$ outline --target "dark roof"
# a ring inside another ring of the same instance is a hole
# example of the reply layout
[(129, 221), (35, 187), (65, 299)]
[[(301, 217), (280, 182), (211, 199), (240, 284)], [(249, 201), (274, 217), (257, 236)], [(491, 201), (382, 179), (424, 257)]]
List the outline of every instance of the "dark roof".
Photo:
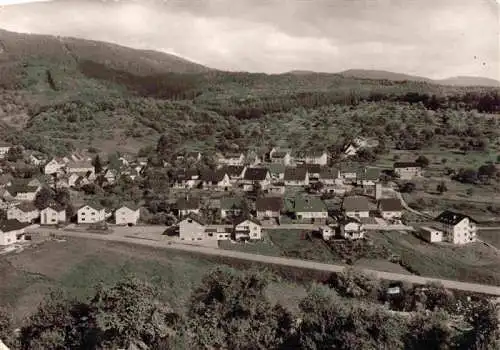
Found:
[(302, 181), (306, 179), (307, 173), (307, 169), (305, 168), (288, 168), (285, 170), (284, 179), (286, 181)]
[(380, 168), (368, 167), (366, 168), (361, 170), (359, 174), (358, 173), (358, 178), (362, 180), (369, 180), (374, 181), (379, 180), (381, 172)]
[(397, 198), (385, 198), (379, 200), (379, 209), (383, 211), (402, 211), (403, 207), (401, 201)]
[(92, 203), (88, 203), (81, 205), (78, 209), (78, 210), (84, 207), (88, 206), (96, 210), (101, 210), (105, 209), (105, 207), (99, 203), (93, 202)]
[(312, 158), (318, 158), (322, 156), (326, 153), (327, 155), (327, 152), (323, 150), (319, 150), (321, 151), (312, 151), (298, 152), (297, 155), (298, 157), (303, 158), (309, 157)]
[(336, 168), (332, 168), (328, 169), (323, 169), (320, 173), (320, 179), (337, 179), (339, 175), (339, 170)]
[(256, 210), (259, 211), (280, 211), (283, 207), (283, 199), (280, 197), (264, 197), (262, 198), (258, 198), (256, 201)]
[(15, 196), (19, 193), (29, 193), (36, 192), (38, 188), (37, 186), (17, 185), (12, 185), (5, 188), (11, 195)]
[(238, 209), (242, 208), (243, 204), (243, 200), (242, 198), (234, 197), (228, 197), (220, 199), (220, 208), (226, 210), (230, 210), (234, 208), (238, 208)]
[(38, 210), (37, 209), (34, 204), (29, 202), (24, 202), (26, 203), (22, 203), (15, 207), (22, 211), (26, 213), (26, 212), (30, 212)]
[(262, 225), (260, 221), (257, 219), (253, 217), (243, 217), (245, 216), (238, 218), (239, 219), (235, 221), (235, 225), (238, 225), (242, 223), (247, 220), (252, 222), (256, 224), (261, 226)]
[(421, 165), (417, 164), (419, 163), (411, 162), (395, 162), (394, 164), (394, 168), (421, 168)]
[(10, 219), (8, 220), (4, 220), (0, 221), (0, 232), (8, 232), (21, 229), (31, 225), (28, 223), (23, 223), (15, 219)]
[(197, 170), (193, 169), (185, 170), (187, 169), (183, 169), (178, 171), (177, 171), (172, 174), (172, 178), (176, 181), (178, 182), (183, 181), (190, 180), (194, 177), (198, 176), (199, 174)]
[(441, 223), (448, 225), (455, 225), (459, 223), (464, 219), (467, 218), (473, 222), (477, 223), (477, 221), (471, 218), (471, 217), (464, 214), (459, 213), (447, 210), (443, 212), (439, 215), (439, 216), (435, 218), (435, 220)]
[(176, 206), (177, 210), (182, 210), (199, 209), (200, 207), (200, 200), (197, 198), (193, 197), (189, 197), (187, 198), (181, 198), (177, 201)]
[(210, 170), (204, 171), (200, 174), (200, 179), (205, 182), (221, 182), (226, 174), (226, 173), (223, 169), (221, 170), (214, 171)]
[(296, 166), (298, 167), (296, 168), (305, 168), (310, 173), (319, 173), (322, 171), (322, 167), (318, 164), (300, 164)]
[(287, 167), (283, 164), (279, 163), (272, 163), (267, 165), (269, 172), (273, 174), (280, 174), (285, 172), (286, 168)]
[(369, 203), (367, 198), (362, 196), (352, 196), (348, 197), (344, 197), (342, 204), (342, 209), (346, 211), (368, 211), (370, 210)]
[(222, 170), (226, 173), (231, 177), (240, 176), (245, 168), (245, 166), (230, 165), (222, 168)]
[(186, 219), (191, 219), (197, 222), (202, 225), (206, 225), (206, 221), (201, 217), (200, 216), (193, 213), (189, 213), (189, 214), (185, 216), (180, 220), (182, 221)]
[(260, 181), (265, 180), (268, 173), (268, 169), (266, 168), (247, 168), (245, 172), (244, 177), (245, 180), (256, 181)]
[(125, 207), (133, 211), (134, 211), (138, 210), (141, 206), (137, 204), (129, 202), (125, 203), (122, 204), (116, 208), (119, 209)]
[(293, 204), (293, 212), (326, 212), (327, 210), (325, 203), (320, 199), (316, 197), (307, 196), (307, 197), (298, 196), (294, 199)]

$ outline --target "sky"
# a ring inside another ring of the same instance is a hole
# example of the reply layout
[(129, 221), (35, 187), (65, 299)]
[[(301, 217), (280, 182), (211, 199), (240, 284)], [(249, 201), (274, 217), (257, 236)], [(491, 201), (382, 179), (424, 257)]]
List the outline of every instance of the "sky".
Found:
[(309, 70), (325, 72), (337, 72), (349, 69), (377, 69), (417, 75), (438, 79), (454, 76), (481, 76), (500, 80), (500, 0), (107, 0), (57, 0), (37, 2), (26, 0), (0, 0), (0, 24), (0, 28), (20, 32), (60, 35), (106, 41), (141, 49), (151, 49), (172, 53), (213, 68), (238, 71), (278, 73), (294, 70)]

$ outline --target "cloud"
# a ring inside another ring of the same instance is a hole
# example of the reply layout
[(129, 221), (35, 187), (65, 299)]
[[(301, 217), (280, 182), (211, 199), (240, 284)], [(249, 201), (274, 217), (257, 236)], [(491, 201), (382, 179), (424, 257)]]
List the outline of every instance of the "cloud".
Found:
[(51, 0), (0, 0), (0, 6), (9, 5), (16, 5), (28, 3), (39, 2), (44, 2), (53, 1)]
[(334, 72), (352, 68), (382, 69), (440, 78), (457, 75), (473, 75), (499, 78), (500, 59), (499, 6), (491, 0), (477, 0), (473, 2), (466, 0), (406, 0), (402, 2), (387, 0), (222, 0), (156, 1), (152, 0), (130, 1), (80, 1), (56, 0), (52, 2), (6, 7), (0, 13), (0, 26), (7, 30), (71, 36), (107, 41), (137, 48), (164, 50), (219, 69), (258, 71), (274, 73), (296, 69)]

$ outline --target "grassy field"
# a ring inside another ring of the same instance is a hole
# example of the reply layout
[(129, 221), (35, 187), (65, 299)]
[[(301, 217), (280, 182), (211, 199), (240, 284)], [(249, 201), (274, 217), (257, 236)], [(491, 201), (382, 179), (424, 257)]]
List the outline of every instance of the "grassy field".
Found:
[(471, 244), (466, 246), (459, 247), (446, 244), (430, 244), (423, 241), (410, 234), (395, 232), (376, 232), (368, 234), (370, 238), (377, 244), (385, 246), (394, 254), (399, 254), (408, 269), (412, 272), (424, 276), (435, 277), (449, 279), (454, 279), (466, 282), (500, 285), (500, 254), (480, 243)]
[(500, 230), (490, 230), (486, 231), (479, 231), (478, 235), (480, 239), (491, 244), (499, 249), (500, 249)]
[[(129, 274), (133, 274), (158, 286), (163, 298), (175, 309), (182, 312), (190, 296), (190, 292), (201, 280), (204, 274), (218, 265), (213, 261), (167, 252), (161, 250), (115, 243), (86, 240), (71, 239), (64, 242), (47, 242), (31, 247), (20, 253), (0, 257), (0, 305), (13, 309), (17, 323), (34, 311), (42, 299), (50, 290), (60, 288), (72, 296), (80, 299), (88, 297), (93, 291), (94, 286), (101, 282), (110, 284)], [(280, 301), (289, 308), (296, 308), (296, 300), (306, 292), (303, 287), (276, 277), (269, 287), (269, 295), (272, 300)]]

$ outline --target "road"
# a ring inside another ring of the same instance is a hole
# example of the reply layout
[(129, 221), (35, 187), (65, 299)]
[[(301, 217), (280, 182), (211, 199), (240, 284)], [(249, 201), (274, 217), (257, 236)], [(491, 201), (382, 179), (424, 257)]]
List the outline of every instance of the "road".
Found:
[[(116, 233), (106, 234), (99, 234), (39, 228), (33, 228), (30, 232), (37, 232), (46, 234), (53, 233), (60, 236), (64, 236), (127, 243), (182, 251), (207, 255), (224, 257), (256, 262), (267, 264), (271, 264), (326, 272), (337, 273), (343, 271), (346, 266), (340, 265), (328, 264), (311, 261), (278, 257), (266, 256), (235, 251), (201, 246), (181, 244), (171, 240), (158, 240), (134, 238), (122, 236)], [(367, 269), (362, 270), (381, 279), (399, 281), (405, 281), (416, 284), (424, 284), (428, 282), (434, 282), (441, 283), (445, 288), (471, 292), (484, 293), (500, 297), (500, 287), (433, 278), (384, 272)]]

